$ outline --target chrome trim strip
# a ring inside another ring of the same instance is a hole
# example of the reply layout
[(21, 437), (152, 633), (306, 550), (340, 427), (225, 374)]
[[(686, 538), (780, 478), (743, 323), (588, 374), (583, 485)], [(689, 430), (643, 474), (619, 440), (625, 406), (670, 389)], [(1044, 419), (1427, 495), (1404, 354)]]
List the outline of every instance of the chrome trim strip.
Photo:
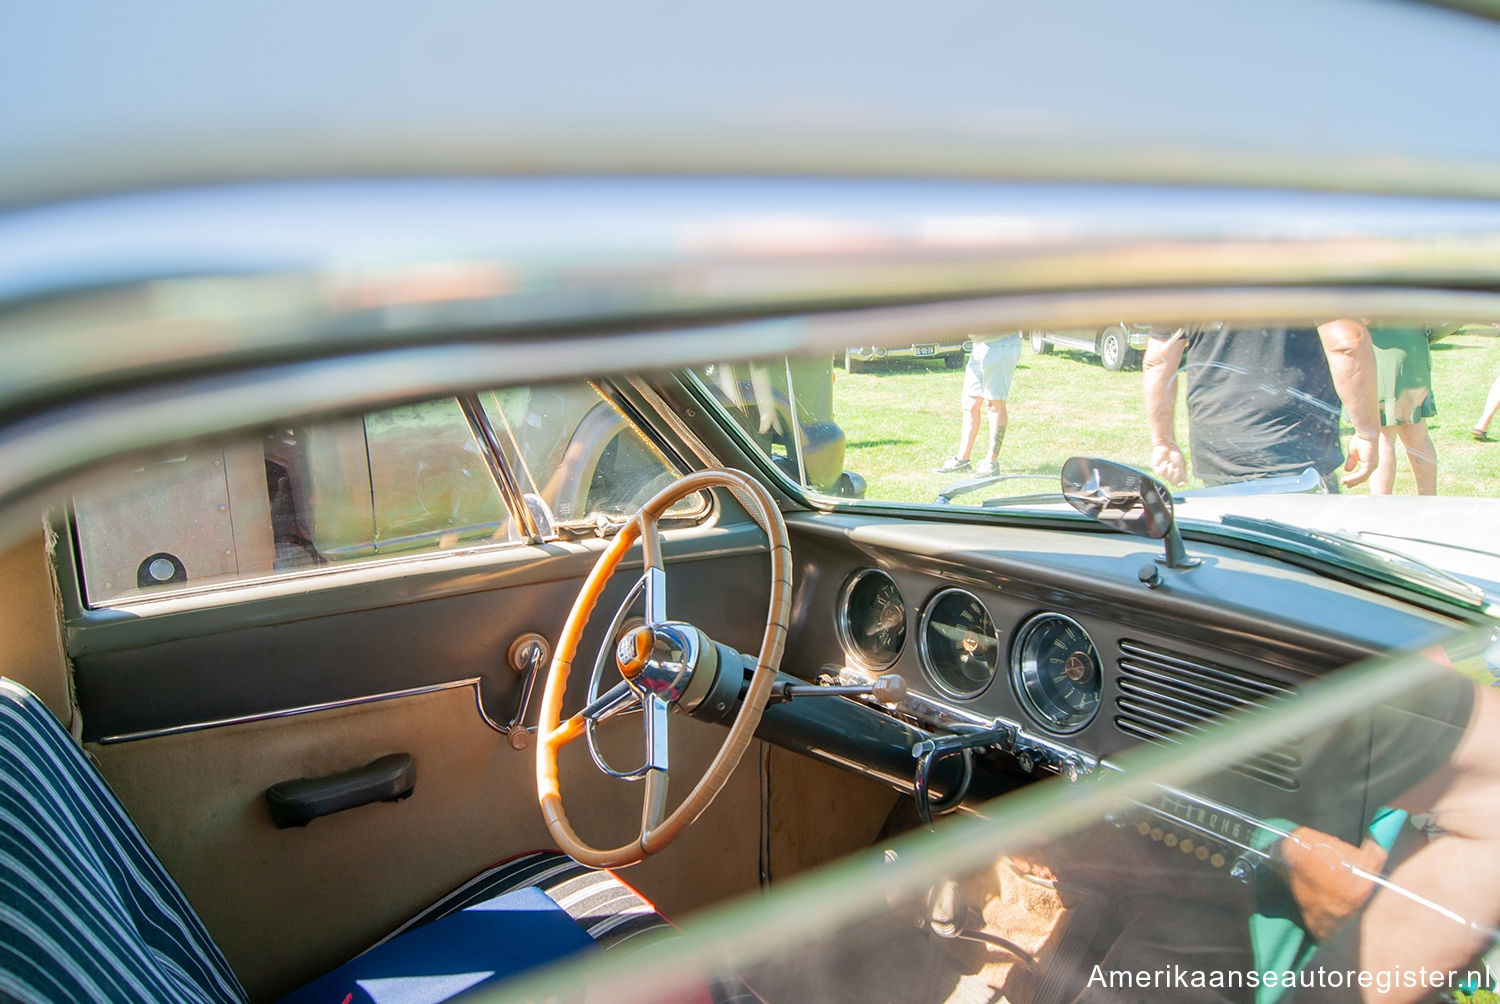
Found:
[(457, 396), (457, 401), (473, 436), (483, 447), (482, 453), (493, 481), (512, 517), (521, 526), (524, 542), (533, 545), (542, 543), (544, 538), (524, 497), (524, 493), (506, 459), (497, 434), (477, 394), (470, 393)]
[(102, 737), (98, 741), (100, 746), (184, 734), (209, 729), (277, 719), (386, 701), (469, 687), (473, 689), (480, 717), (489, 727), (503, 734), (509, 730), (493, 722), (484, 711), (480, 697), (481, 678), (476, 677), (463, 680), (285, 709), (255, 714)]

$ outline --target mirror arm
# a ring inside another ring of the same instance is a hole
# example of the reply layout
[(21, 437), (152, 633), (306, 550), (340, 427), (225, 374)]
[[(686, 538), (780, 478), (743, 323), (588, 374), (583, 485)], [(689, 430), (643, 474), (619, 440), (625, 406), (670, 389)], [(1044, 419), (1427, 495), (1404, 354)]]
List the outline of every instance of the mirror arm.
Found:
[(1157, 558), (1157, 562), (1174, 569), (1187, 569), (1195, 567), (1201, 564), (1201, 559), (1187, 555), (1181, 534), (1174, 520), (1171, 524), (1170, 528), (1164, 539), (1166, 551), (1164, 555)]

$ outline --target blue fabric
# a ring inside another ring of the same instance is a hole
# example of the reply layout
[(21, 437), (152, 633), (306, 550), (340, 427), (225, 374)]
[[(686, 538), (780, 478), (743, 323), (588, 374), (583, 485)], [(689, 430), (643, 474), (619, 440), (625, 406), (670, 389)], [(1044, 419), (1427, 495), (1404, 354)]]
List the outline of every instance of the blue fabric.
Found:
[(490, 984), (593, 946), (594, 941), (555, 901), (534, 886), (499, 895), (416, 928), (375, 947), (283, 999), (282, 1004), (437, 1004), (465, 991)]

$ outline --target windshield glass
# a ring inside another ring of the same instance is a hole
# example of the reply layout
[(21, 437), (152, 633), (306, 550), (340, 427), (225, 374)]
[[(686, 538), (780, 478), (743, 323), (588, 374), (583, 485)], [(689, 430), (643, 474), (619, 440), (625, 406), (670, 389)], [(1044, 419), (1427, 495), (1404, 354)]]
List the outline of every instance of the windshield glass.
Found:
[(709, 393), (782, 474), (827, 501), (845, 500), (1066, 513), (1058, 488), (1059, 471), (1070, 456), (1099, 457), (1153, 473), (1170, 488), (1183, 526), (1209, 524), (1230, 536), (1252, 537), (1250, 519), (1269, 519), (1284, 528), (1310, 528), (1320, 532), (1299, 542), (1342, 565), (1367, 544), (1454, 572), (1490, 592), (1500, 578), (1489, 557), (1495, 538), (1472, 529), (1495, 524), (1500, 483), (1490, 428), (1500, 400), (1500, 328), (1489, 322), (1425, 322), (1363, 318), (1314, 322), (1117, 323), (1091, 329), (1014, 331), (877, 346), (850, 346), (841, 354), (705, 367), (698, 372)]
[(679, 939), (530, 980), (499, 999), (687, 1000), (720, 977), (717, 1000), (747, 987), (768, 1000), (891, 1001), (1207, 1001), (1350, 1000), (1375, 989), (1395, 1000), (1484, 1000), (1494, 977), (1499, 872), (1481, 819), (1495, 803), (1495, 777), (1482, 724), (1495, 704), (1485, 631), (1420, 654), (1365, 663), (1181, 745), (1136, 749), (1072, 785), (1059, 776), (989, 802), (972, 814), (887, 833), (871, 852), (690, 922)]

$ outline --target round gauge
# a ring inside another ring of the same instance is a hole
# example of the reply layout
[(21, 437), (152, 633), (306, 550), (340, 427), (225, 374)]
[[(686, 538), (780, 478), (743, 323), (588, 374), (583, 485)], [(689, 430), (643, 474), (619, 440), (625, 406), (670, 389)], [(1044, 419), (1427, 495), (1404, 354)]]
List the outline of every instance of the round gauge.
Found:
[(870, 568), (857, 574), (845, 585), (837, 623), (840, 639), (849, 657), (864, 668), (881, 669), (893, 663), (902, 649), (906, 633), (906, 609), (900, 591), (889, 575)]
[(1060, 614), (1044, 613), (1031, 618), (1020, 630), (1011, 653), (1011, 671), (1014, 684), (1029, 712), (1048, 728), (1061, 732), (1071, 732), (1082, 728), (1092, 720), (1099, 707), (1102, 687), (1101, 666), (1097, 650), (1088, 635), (1078, 623)]
[(920, 652), (925, 668), (940, 688), (959, 698), (971, 698), (983, 692), (995, 676), (998, 664), (999, 644), (994, 625), (985, 607), (977, 597), (961, 589), (947, 589), (937, 594), (929, 603), (923, 616), (919, 639)]

